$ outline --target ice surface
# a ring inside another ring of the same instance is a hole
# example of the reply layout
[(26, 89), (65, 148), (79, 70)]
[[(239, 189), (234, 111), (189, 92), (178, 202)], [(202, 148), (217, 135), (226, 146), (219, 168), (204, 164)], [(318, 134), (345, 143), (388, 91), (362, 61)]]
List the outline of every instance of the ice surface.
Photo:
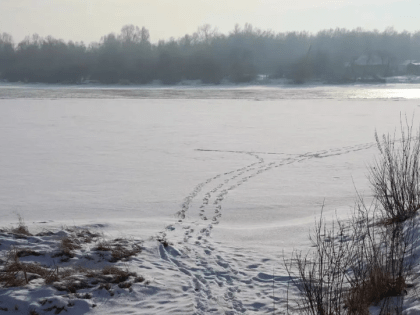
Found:
[[(156, 313), (177, 313), (220, 314), (223, 310), (237, 313), (272, 312), (273, 299), (271, 295), (274, 266), (278, 305), (284, 298), (286, 281), (280, 258), (284, 250), (287, 254), (293, 248), (306, 248), (308, 232), (324, 203), (325, 216), (346, 216), (355, 199), (355, 187), (363, 194), (369, 195), (366, 167), (376, 153), (373, 133), (393, 132), (400, 122), (400, 114), (414, 115), (415, 125), (419, 123), (416, 113), (420, 96), (417, 87), (326, 87), (277, 89), (273, 87), (140, 89), (91, 89), (2, 86), (0, 90), (0, 196), (0, 205), (3, 226), (16, 221), (16, 213), (21, 214), (34, 230), (70, 225), (89, 226), (110, 235), (132, 235), (146, 239), (164, 231), (174, 250), (164, 249), (153, 242), (144, 259), (149, 261), (136, 266), (154, 281), (152, 287), (139, 289), (134, 298), (128, 295), (112, 301), (104, 301), (95, 309), (98, 314), (109, 308), (115, 313), (134, 311), (139, 314)], [(168, 306), (164, 301), (176, 301)]]

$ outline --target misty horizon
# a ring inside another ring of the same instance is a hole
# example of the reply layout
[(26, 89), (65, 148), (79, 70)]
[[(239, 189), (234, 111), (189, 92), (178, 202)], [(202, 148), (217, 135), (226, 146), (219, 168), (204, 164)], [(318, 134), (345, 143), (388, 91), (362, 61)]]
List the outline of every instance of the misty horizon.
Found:
[[(146, 26), (141, 26), (126, 23), (122, 25), (122, 27), (130, 25), (141, 28), (147, 29), (149, 33), (149, 42), (153, 45), (157, 45), (161, 42), (181, 41), (186, 36), (191, 36), (193, 37), (204, 29), (208, 29), (212, 31), (212, 36), (228, 36), (233, 34), (239, 30), (243, 30), (250, 27), (252, 30), (262, 34), (270, 34), (274, 36), (286, 36), (289, 34), (295, 34), (313, 37), (321, 33), (341, 31), (342, 32), (367, 32), (380, 34), (381, 33), (391, 33), (415, 35), (420, 34), (420, 29), (411, 31), (405, 30), (398, 31), (393, 25), (386, 26), (382, 30), (375, 28), (369, 29), (359, 26), (353, 28), (337, 27), (324, 28), (317, 31), (301, 30), (274, 31), (273, 29), (264, 29), (257, 27), (250, 23), (245, 23), (242, 25), (236, 23), (231, 30), (224, 32), (219, 31), (218, 26), (214, 26), (208, 23), (198, 26), (194, 32), (185, 34), (177, 37), (173, 36), (152, 40), (152, 34)], [(46, 39), (50, 38), (67, 43), (72, 43), (83, 44), (87, 46), (100, 43), (104, 40), (104, 38), (112, 34), (118, 36), (118, 31), (112, 31), (107, 34), (101, 35), (98, 40), (85, 41), (76, 38), (64, 39), (50, 34), (46, 35), (41, 35), (36, 32), (31, 33), (20, 40), (15, 41), (15, 37), (10, 33), (1, 29), (0, 30), (0, 35), (9, 37), (12, 44), (16, 45), (22, 42), (30, 40), (35, 37), (42, 39)]]
[(206, 84), (219, 84), (223, 82), (242, 83), (255, 81), (260, 75), (272, 79), (286, 79), (299, 84), (314, 79), (329, 83), (349, 83), (359, 81), (385, 83), (385, 77), (410, 74), (420, 75), (420, 64), (415, 60), (420, 60), (420, 31), (413, 33), (396, 31), (392, 28), (388, 28), (384, 31), (366, 31), (361, 28), (350, 30), (337, 28), (321, 31), (314, 35), (307, 32), (276, 33), (255, 28), (250, 23), (242, 27), (238, 25), (228, 34), (223, 34), (209, 25), (200, 26), (195, 33), (167, 41), (160, 41), (156, 44), (151, 43), (149, 29), (132, 25), (124, 25), (119, 33), (111, 33), (102, 37), (100, 41), (91, 43), (87, 46), (83, 43), (70, 41), (66, 43), (51, 36), (44, 38), (35, 34), (15, 45), (10, 34), (0, 34), (0, 80), (14, 82), (77, 83), (90, 82), (110, 84), (146, 84), (157, 80), (164, 84), (176, 84), (186, 80), (198, 80)]
[(18, 0), (0, 2), (0, 31), (10, 34), (19, 42), (31, 34), (36, 33), (43, 37), (50, 35), (67, 41), (72, 40), (82, 41), (88, 43), (96, 41), (103, 35), (119, 29), (122, 25), (129, 24), (145, 26), (150, 30), (152, 44), (162, 40), (168, 40), (172, 37), (177, 38), (196, 32), (197, 26), (208, 24), (217, 27), (221, 33), (226, 34), (233, 29), (235, 24), (243, 25), (247, 22), (264, 30), (271, 30), (276, 33), (280, 32), (307, 31), (314, 35), (321, 30), (336, 28), (354, 29), (360, 27), (366, 30), (376, 30), (383, 31), (390, 26), (401, 32), (405, 31), (416, 32), (419, 28), (415, 14), (419, 9), (419, 1), (409, 0), (337, 0), (333, 1), (301, 0), (291, 1), (271, 0), (216, 0), (212, 1), (200, 0), (180, 0), (175, 2), (171, 0), (146, 1), (128, 0), (121, 1), (109, 0), (104, 1), (92, 0), (88, 2), (82, 0), (62, 1), (47, 1)]

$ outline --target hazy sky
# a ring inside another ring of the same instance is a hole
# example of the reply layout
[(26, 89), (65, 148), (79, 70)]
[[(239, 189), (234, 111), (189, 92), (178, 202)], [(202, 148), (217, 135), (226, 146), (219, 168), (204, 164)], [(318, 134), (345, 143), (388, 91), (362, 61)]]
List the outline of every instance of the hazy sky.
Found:
[(11, 33), (16, 43), (28, 35), (36, 33), (42, 36), (50, 35), (66, 40), (83, 41), (87, 43), (99, 40), (101, 36), (114, 32), (118, 33), (123, 25), (130, 24), (146, 27), (150, 32), (152, 42), (173, 37), (177, 38), (195, 32), (198, 26), (208, 23), (218, 28), (221, 33), (229, 33), (237, 22), (242, 26), (247, 22), (264, 30), (269, 29), (278, 32), (306, 30), (312, 32), (331, 28), (342, 27), (350, 29), (360, 27), (370, 30), (377, 29), (381, 31), (390, 25), (399, 31), (405, 30), (412, 31), (420, 30), (420, 0), (415, 0), (0, 0), (0, 32)]

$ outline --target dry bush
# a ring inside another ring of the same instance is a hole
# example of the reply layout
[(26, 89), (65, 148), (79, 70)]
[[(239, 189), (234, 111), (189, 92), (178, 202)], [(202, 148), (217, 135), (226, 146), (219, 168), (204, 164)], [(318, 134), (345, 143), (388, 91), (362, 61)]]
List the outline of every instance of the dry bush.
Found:
[(375, 223), (376, 217), (381, 217), (380, 208), (374, 205), (369, 209), (361, 202), (357, 206), (351, 220), (345, 223), (335, 220), (329, 228), (321, 216), (315, 227), (311, 237), (314, 249), (311, 256), (295, 253), (293, 260), (286, 265), (287, 271), (301, 294), (299, 306), (304, 314), (319, 315), (333, 315), (337, 314), (360, 315), (369, 314), (368, 308), (372, 305), (381, 302), (381, 314), (400, 314), (402, 299), (398, 300), (400, 304), (390, 303), (393, 297), (400, 296), (406, 288), (406, 279), (412, 267), (409, 257), (414, 249), (418, 244), (414, 232), (417, 228), (412, 220), (412, 225), (406, 224), (404, 230), (401, 224), (387, 225)]
[[(351, 285), (347, 298), (346, 304), (349, 308), (349, 314), (365, 314), (369, 306), (373, 304), (381, 304), (381, 314), (401, 314), (402, 310), (402, 299), (396, 299), (397, 303), (392, 302), (395, 297), (399, 297), (404, 293), (406, 286), (406, 280), (413, 268), (411, 256), (414, 249), (419, 245), (418, 240), (415, 236), (418, 227), (415, 223), (414, 219), (410, 218), (405, 221), (404, 225), (400, 222), (395, 222), (392, 224), (369, 224), (369, 221), (375, 221), (374, 215), (369, 219), (365, 212), (365, 223), (358, 226), (353, 232), (359, 238), (355, 240), (357, 245), (352, 253), (354, 258), (351, 267), (352, 274), (348, 277)], [(379, 219), (383, 216), (382, 210), (377, 210)], [(351, 225), (356, 226), (354, 219)]]
[(311, 256), (295, 252), (293, 260), (285, 266), (301, 294), (300, 306), (305, 314), (329, 315), (338, 314), (359, 315), (369, 314), (368, 308), (373, 304), (380, 304), (380, 314), (402, 314), (402, 296), (406, 287), (406, 280), (413, 266), (411, 256), (419, 241), (416, 233), (419, 229), (414, 218), (420, 207), (420, 130), (414, 137), (413, 128), (406, 121), (404, 126), (401, 122), (401, 139), (384, 135), (381, 139), (375, 134), (380, 156), (369, 169), (371, 186), (374, 194), (374, 200), (368, 208), (359, 195), (353, 216), (349, 222), (344, 223), (337, 220), (329, 229), (322, 218), (318, 221), (312, 234), (313, 251)]
[(304, 314), (320, 314), (324, 315), (341, 314), (346, 314), (345, 305), (347, 281), (345, 271), (350, 267), (351, 257), (346, 254), (352, 251), (354, 244), (345, 240), (345, 227), (341, 222), (337, 220), (337, 234), (335, 224), (328, 230), (324, 219), (321, 214), (320, 220), (316, 222), (315, 229), (311, 236), (311, 240), (314, 251), (305, 255), (300, 252), (295, 252), (294, 256), (290, 262), (285, 264), (287, 271), (293, 282), (301, 293), (301, 298), (298, 305)]
[(402, 222), (411, 217), (420, 209), (420, 172), (419, 168), (420, 148), (420, 129), (414, 133), (412, 125), (408, 124), (407, 118), (404, 125), (401, 121), (400, 127), (401, 139), (397, 139), (395, 133), (392, 137), (390, 134), (380, 137), (375, 132), (375, 137), (380, 155), (369, 169), (370, 176), (369, 178), (375, 198), (382, 205), (385, 223), (395, 223)]

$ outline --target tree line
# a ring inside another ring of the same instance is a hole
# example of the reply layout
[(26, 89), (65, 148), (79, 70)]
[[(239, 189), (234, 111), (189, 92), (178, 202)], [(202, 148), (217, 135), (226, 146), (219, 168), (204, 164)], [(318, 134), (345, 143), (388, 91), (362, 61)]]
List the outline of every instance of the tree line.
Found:
[[(0, 79), (13, 82), (78, 83), (88, 80), (109, 84), (146, 84), (158, 79), (164, 84), (175, 84), (183, 80), (200, 80), (204, 83), (217, 84), (225, 80), (236, 83), (254, 81), (259, 73), (274, 78), (288, 78), (297, 82), (312, 78), (326, 80), (332, 82), (345, 82), (348, 78), (346, 65), (364, 54), (375, 54), (386, 59), (388, 63), (395, 66), (405, 60), (420, 59), (420, 31), (412, 33), (406, 31), (398, 32), (391, 27), (382, 32), (364, 30), (360, 28), (350, 30), (337, 28), (321, 31), (315, 34), (304, 32), (275, 33), (271, 31), (263, 31), (248, 24), (243, 27), (237, 25), (227, 34), (219, 33), (216, 28), (206, 25), (198, 28), (197, 32), (177, 39), (162, 40), (151, 44), (149, 32), (145, 27), (140, 28), (133, 25), (125, 25), (118, 34), (113, 33), (103, 36), (99, 41), (87, 45), (82, 42), (64, 41), (50, 36), (43, 38), (36, 34), (15, 44), (12, 37), (6, 33), (0, 34)], [(395, 74), (397, 67), (390, 67), (389, 75)]]

